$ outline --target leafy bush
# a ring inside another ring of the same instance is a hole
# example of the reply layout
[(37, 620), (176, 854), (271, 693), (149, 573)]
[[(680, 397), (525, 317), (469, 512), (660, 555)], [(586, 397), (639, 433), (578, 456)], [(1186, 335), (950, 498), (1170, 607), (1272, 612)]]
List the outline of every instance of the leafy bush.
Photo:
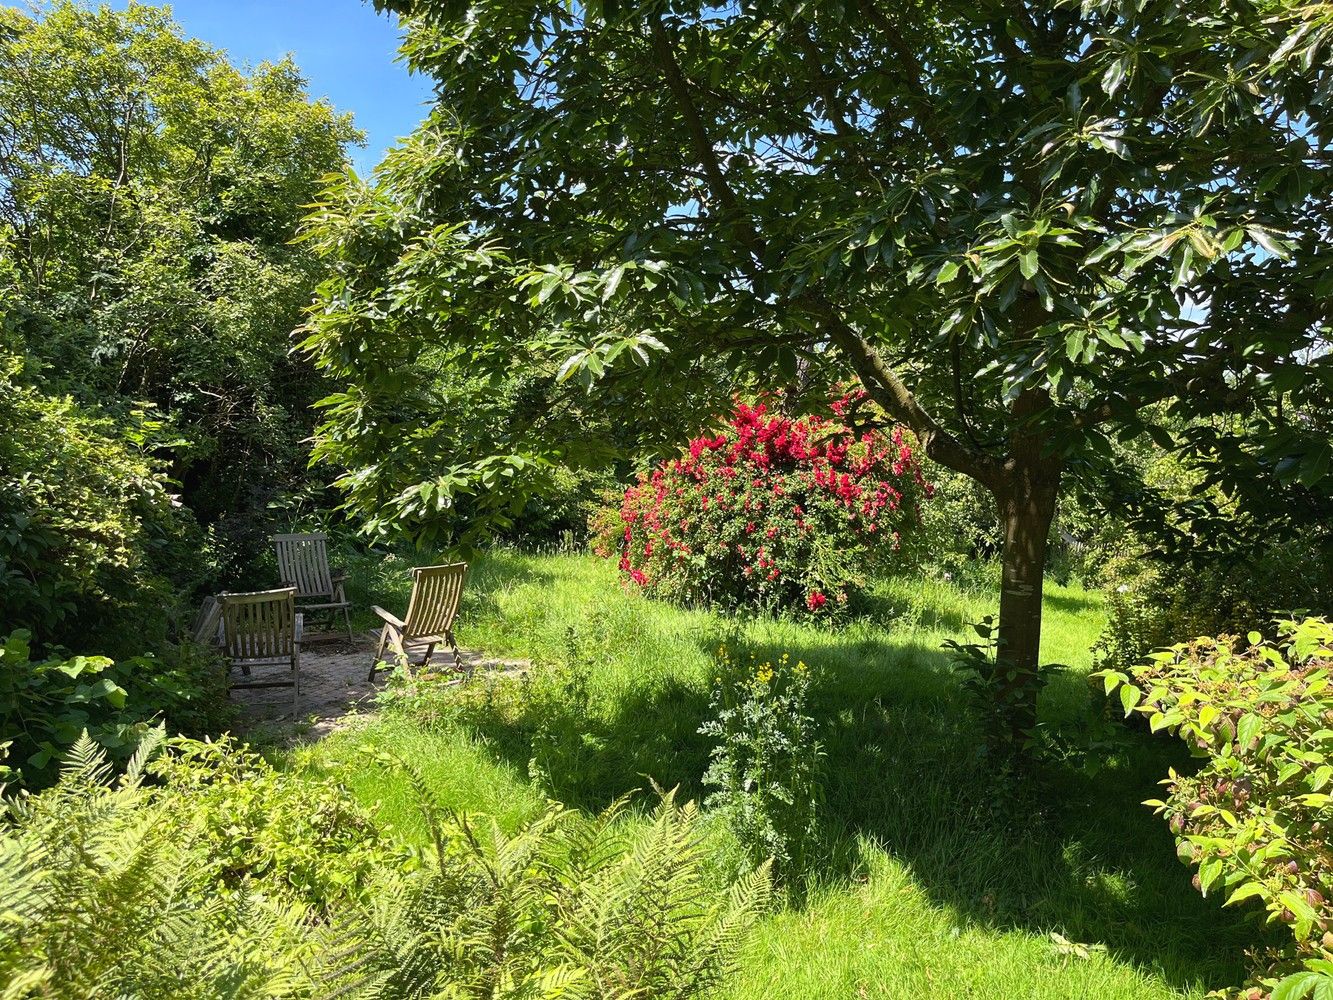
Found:
[(0, 835), (0, 896), (5, 902), (5, 920), (0, 922), (0, 979), (7, 997), (273, 997), (301, 995), (302, 958), (309, 955), (303, 910), (266, 894), (260, 883), (230, 894), (219, 894), (212, 880), (205, 850), (194, 836), (189, 805), (142, 784), (144, 761), (162, 740), (161, 730), (153, 733), (122, 779), (113, 780), (106, 758), (90, 739), (75, 745), (59, 785), (39, 795), (2, 800), (0, 810), (6, 822)]
[[(288, 997), (333, 996), (395, 998), (486, 996), (511, 1000), (702, 996), (732, 968), (741, 938), (768, 903), (767, 872), (757, 872), (724, 894), (707, 885), (695, 809), (666, 795), (646, 823), (631, 823), (620, 805), (594, 818), (556, 807), (509, 837), (494, 822), (441, 811), (409, 768), (431, 835), (428, 850), (356, 847), (373, 828), (345, 788), (276, 772), (233, 744), (174, 743), (172, 755), (152, 766), (162, 785), (144, 784), (145, 762), (164, 738), (158, 729), (116, 781), (96, 744), (85, 738), (76, 745), (60, 784), (42, 794), (0, 801), (0, 894), (6, 910), (0, 925), (0, 977), (5, 996)], [(224, 811), (223, 798), (243, 794), (245, 782), (260, 781), (265, 807), (278, 811), (276, 822), (259, 807)], [(233, 852), (216, 856), (227, 836), (245, 845), (237, 868), (227, 870)], [(296, 819), (314, 795), (323, 831)], [(312, 862), (322, 873), (341, 872), (354, 878), (292, 879)], [(270, 850), (279, 837), (290, 840), (277, 856)]]
[[(29, 358), (23, 378), (54, 397), (69, 393), (84, 406), (101, 407), (118, 419), (148, 401), (172, 424), (171, 471), (189, 508), (212, 532), (224, 560), (243, 567), (267, 545), (263, 514), (269, 502), (309, 487), (306, 438), (314, 424), (309, 405), (327, 392), (311, 367), (290, 354), (290, 336), (323, 272), (311, 251), (290, 241), (325, 175), (346, 165), (345, 147), (361, 137), (348, 115), (311, 96), (291, 59), (239, 69), (219, 50), (185, 36), (167, 8), (140, 3), (122, 9), (70, 0), (55, 0), (28, 8), (0, 7), (0, 106), (7, 109), (0, 181), (6, 204), (0, 223), (0, 316), (16, 352)], [(142, 477), (119, 464), (105, 470), (107, 510)], [(37, 451), (71, 446), (57, 433), (18, 442)], [(57, 495), (67, 481), (76, 497), (87, 477), (41, 476)], [(65, 640), (73, 648), (120, 652)]]
[(0, 765), (0, 780), (17, 780), (32, 788), (50, 783), (65, 752), (85, 733), (115, 761), (124, 762), (147, 730), (149, 721), (165, 716), (175, 730), (196, 734), (219, 730), (230, 718), (231, 708), (225, 697), (225, 679), (219, 662), (205, 651), (189, 644), (170, 648), (164, 656), (141, 656), (117, 661), (95, 656), (32, 660), (28, 633), (20, 629), (0, 643), (0, 740), (7, 746), (13, 766)]
[(228, 737), (213, 742), (180, 741), (149, 765), (148, 771), (166, 785), (169, 797), (191, 812), (191, 834), (207, 858), (202, 871), (223, 891), (234, 892), (258, 881), (308, 905), (324, 908), (362, 889), (377, 866), (389, 861), (389, 853), (370, 817), (340, 786), (324, 781), (312, 781), (301, 774), (273, 769), (264, 759)]
[(197, 563), (201, 536), (190, 517), (174, 504), (161, 468), (144, 450), (161, 427), (142, 413), (126, 424), (96, 415), (67, 398), (45, 396), (12, 380), (17, 362), (0, 360), (0, 495), (0, 633), (26, 627), (40, 645), (57, 644), (114, 655), (138, 653), (163, 642), (176, 591)]
[(876, 568), (902, 549), (903, 538), (919, 524), (919, 506), (931, 491), (901, 430), (886, 436), (869, 432), (859, 435), (838, 420), (812, 416), (797, 419), (768, 413), (765, 404), (741, 404), (722, 433), (693, 439), (686, 454), (640, 476), (639, 483), (626, 491), (621, 508), (622, 543), (620, 565), (627, 578), (653, 596), (679, 601), (828, 615), (847, 604)]
[(1291, 942), (1280, 954), (1269, 955), (1259, 973), (1286, 971), (1300, 961), (1316, 979), (1333, 959), (1333, 860), (1327, 835), (1333, 821), (1333, 625), (1321, 618), (1279, 622), (1280, 643), (1268, 643), (1255, 631), (1243, 643), (1226, 636), (1199, 639), (1150, 655), (1147, 665), (1101, 673), (1108, 694), (1117, 694), (1126, 712), (1147, 716), (1151, 729), (1175, 731), (1205, 762), (1196, 775), (1169, 774), (1166, 799), (1148, 802), (1166, 818), (1177, 840), (1180, 858), (1199, 869), (1193, 880), (1198, 891), (1223, 897), (1228, 905), (1255, 899), (1264, 906), (1268, 922), (1290, 926)]
[(987, 615), (970, 626), (981, 641), (961, 643), (951, 638), (944, 641), (943, 647), (950, 652), (951, 658), (983, 721), (984, 739), (978, 749), (995, 756), (1003, 769), (1012, 766), (1021, 750), (1043, 752), (1048, 748), (1050, 732), (1039, 720), (1032, 720), (1024, 710), (1035, 702), (1036, 695), (1049, 679), (1052, 666), (1039, 664), (1036, 669), (1024, 669), (1001, 654), (997, 623), (994, 616)]
[[(551, 470), (543, 487), (527, 500), (521, 511), (512, 517), (512, 524), (496, 529), (495, 538), (525, 547), (554, 545), (570, 549), (581, 547), (588, 541), (590, 523), (604, 502), (605, 496), (615, 485), (614, 479), (608, 470), (590, 470), (558, 467)], [(466, 509), (460, 509), (460, 514), (466, 514)]]
[(1136, 546), (1124, 547), (1107, 560), (1101, 573), (1106, 583), (1107, 626), (1093, 648), (1100, 666), (1124, 672), (1154, 649), (1163, 649), (1182, 638), (1234, 633), (1253, 623), (1303, 610), (1321, 609), (1333, 606), (1333, 550), (1327, 549), (1327, 541), (1308, 533), (1301, 536), (1264, 544), (1255, 551), (1214, 559), (1190, 568), (1175, 567), (1156, 561)]
[[(350, 925), (368, 927), (350, 948), (351, 985), (370, 984), (389, 997), (455, 996), (582, 999), (705, 996), (733, 966), (741, 939), (768, 904), (770, 889), (766, 868), (741, 880), (724, 895), (706, 889), (706, 855), (698, 838), (695, 806), (678, 806), (668, 792), (644, 826), (638, 829), (625, 822), (623, 801), (593, 818), (552, 805), (545, 814), (511, 837), (493, 821), (479, 821), (426, 806), (432, 849), (420, 871), (382, 887), (380, 900), (356, 912)], [(340, 976), (327, 985), (348, 986)]]
[(931, 494), (929, 503), (922, 506), (918, 548), (929, 554), (929, 568), (952, 577), (972, 572), (975, 563), (999, 556), (1003, 538), (1003, 528), (995, 502), (986, 490), (972, 479), (941, 466), (931, 468)]
[(653, 782), (688, 785), (698, 780), (705, 767), (707, 747), (697, 732), (695, 693), (651, 677), (636, 678), (627, 688), (613, 689), (595, 682), (597, 659), (608, 653), (606, 639), (594, 640), (569, 628), (561, 655), (537, 662), (520, 674), (486, 674), (467, 684), (445, 683), (419, 675), (395, 675), (380, 698), (386, 709), (421, 728), (454, 730), (485, 742), (493, 752), (527, 768), (528, 778), (545, 794), (564, 803), (590, 809), (602, 807), (617, 796), (639, 790)]
[(600, 704), (591, 687), (591, 665), (576, 635), (569, 635), (569, 657), (537, 674), (520, 687), (525, 699), (525, 715), (532, 720), (531, 757), (528, 765), (529, 777), (551, 797), (577, 802), (596, 792), (605, 771), (599, 758), (608, 750), (598, 722)]
[(788, 654), (760, 663), (755, 655), (735, 658), (726, 647), (719, 648), (712, 706), (716, 715), (699, 730), (716, 740), (705, 782), (716, 789), (707, 803), (723, 812), (753, 865), (772, 859), (776, 876), (790, 883), (809, 871), (816, 834), (817, 809), (823, 795), (820, 775), (823, 753), (808, 706), (811, 677), (805, 662), (792, 663)]

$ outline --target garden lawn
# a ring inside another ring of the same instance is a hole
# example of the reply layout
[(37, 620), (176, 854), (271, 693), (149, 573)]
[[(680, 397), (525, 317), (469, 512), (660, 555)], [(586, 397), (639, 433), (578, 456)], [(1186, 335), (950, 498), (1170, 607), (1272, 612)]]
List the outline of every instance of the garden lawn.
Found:
[[(966, 624), (992, 612), (995, 589), (985, 580), (972, 590), (934, 579), (879, 581), (865, 616), (834, 628), (783, 620), (737, 623), (713, 614), (654, 603), (621, 587), (612, 563), (587, 556), (522, 555), (500, 552), (475, 564), (458, 629), (462, 645), (542, 664), (574, 658), (590, 663), (587, 704), (564, 704), (547, 721), (555, 730), (581, 733), (583, 751), (562, 759), (550, 778), (560, 799), (578, 807), (598, 808), (653, 781), (698, 798), (710, 747), (697, 730), (709, 713), (712, 652), (725, 640), (767, 655), (788, 652), (818, 671), (813, 701), (827, 755), (823, 830), (832, 858), (804, 903), (768, 917), (749, 942), (742, 972), (727, 983), (724, 995), (737, 998), (806, 997), (1146, 998), (1195, 996), (1242, 979), (1241, 953), (1256, 933), (1241, 917), (1195, 895), (1165, 826), (1141, 805), (1170, 766), (1185, 766), (1175, 741), (1134, 734), (1094, 778), (1073, 767), (1047, 769), (1044, 800), (1006, 794), (983, 755), (975, 711), (941, 643), (972, 638)], [(300, 751), (312, 764), (346, 783), (405, 839), (423, 837), (404, 777), (373, 759), (380, 750), (414, 761), (438, 800), (454, 808), (492, 813), (508, 828), (541, 808), (542, 794), (528, 779), (532, 735), (502, 721), (465, 732), (418, 716), (389, 715)], [(1089, 648), (1103, 624), (1098, 597), (1079, 588), (1047, 584), (1044, 661), (1064, 664), (1042, 698), (1043, 719), (1077, 724), (1089, 710)], [(355, 568), (352, 587), (358, 601), (405, 607), (407, 562), (391, 560)], [(715, 828), (720, 867), (726, 865), (728, 834)]]

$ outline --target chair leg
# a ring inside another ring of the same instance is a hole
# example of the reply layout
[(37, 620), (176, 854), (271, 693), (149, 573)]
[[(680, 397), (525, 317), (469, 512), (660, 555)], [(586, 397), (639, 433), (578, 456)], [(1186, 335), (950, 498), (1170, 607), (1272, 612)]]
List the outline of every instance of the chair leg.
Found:
[(471, 679), (474, 671), (470, 665), (465, 665), (461, 657), (461, 653), (453, 633), (454, 632), (450, 631), (446, 633), (446, 638), (449, 643), (454, 656), (454, 663), (456, 671), (464, 673), (467, 679)]
[(373, 682), (377, 671), (378, 665), (382, 660), (385, 648), (388, 642), (389, 636), (389, 627), (387, 624), (382, 628), (377, 649), (370, 670), (368, 677), (368, 681)]
[(344, 607), (342, 610), (349, 642), (354, 642), (352, 630), (350, 623), (350, 616), (348, 608)]
[(435, 649), (436, 645), (434, 642), (427, 645), (427, 646), (421, 660), (416, 665), (423, 668), (427, 667)]
[(294, 696), (293, 697), (293, 716), (295, 717), (299, 713), (300, 699), (300, 646), (294, 648), (292, 664)]
[(407, 651), (406, 641), (404, 635), (396, 629), (390, 633), (388, 649), (393, 655), (395, 666), (400, 666), (405, 677), (410, 679), (412, 674), (412, 663)]

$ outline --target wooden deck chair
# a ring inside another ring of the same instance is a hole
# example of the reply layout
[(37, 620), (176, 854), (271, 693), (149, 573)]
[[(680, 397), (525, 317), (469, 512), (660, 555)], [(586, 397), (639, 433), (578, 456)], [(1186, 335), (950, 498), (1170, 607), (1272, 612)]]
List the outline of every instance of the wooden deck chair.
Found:
[(230, 672), (238, 667), (245, 678), (250, 678), (252, 668), (268, 666), (286, 666), (288, 670), (286, 677), (232, 681), (230, 687), (238, 688), (293, 687), (293, 711), (299, 706), (300, 688), (300, 657), (304, 616), (295, 610), (296, 588), (288, 587), (267, 592), (225, 593), (219, 596), (222, 612), (223, 651)]
[(208, 595), (204, 600), (190, 627), (190, 636), (193, 641), (201, 645), (214, 646), (220, 645), (222, 632), (222, 608), (218, 598)]
[(349, 641), (353, 639), (349, 616), (350, 602), (345, 598), (344, 587), (347, 574), (330, 570), (327, 555), (327, 535), (318, 533), (281, 534), (270, 537), (275, 544), (281, 583), (284, 587), (295, 587), (297, 595), (297, 610), (303, 613), (316, 613), (327, 614), (327, 629), (331, 631), (338, 611), (342, 612)]
[(387, 647), (392, 650), (402, 662), (408, 663), (408, 648), (425, 650), (416, 666), (426, 666), (437, 645), (447, 642), (454, 654), (456, 669), (464, 669), (453, 630), (468, 569), (465, 563), (412, 568), (413, 584), (405, 619), (400, 619), (376, 605), (372, 609), (384, 622), (375, 659), (368, 676), (372, 682)]

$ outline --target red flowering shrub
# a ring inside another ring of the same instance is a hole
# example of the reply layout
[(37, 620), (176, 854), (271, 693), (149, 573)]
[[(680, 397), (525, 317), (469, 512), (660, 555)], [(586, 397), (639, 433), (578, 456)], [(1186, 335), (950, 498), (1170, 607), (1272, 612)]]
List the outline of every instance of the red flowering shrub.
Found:
[(764, 405), (740, 405), (723, 433), (693, 439), (686, 454), (660, 465), (625, 492), (618, 524), (620, 567), (627, 579), (653, 596), (684, 602), (829, 614), (846, 605), (874, 569), (903, 552), (904, 537), (919, 524), (919, 505), (931, 492), (903, 432), (855, 434), (836, 418), (843, 404), (834, 404), (835, 418), (770, 416)]

